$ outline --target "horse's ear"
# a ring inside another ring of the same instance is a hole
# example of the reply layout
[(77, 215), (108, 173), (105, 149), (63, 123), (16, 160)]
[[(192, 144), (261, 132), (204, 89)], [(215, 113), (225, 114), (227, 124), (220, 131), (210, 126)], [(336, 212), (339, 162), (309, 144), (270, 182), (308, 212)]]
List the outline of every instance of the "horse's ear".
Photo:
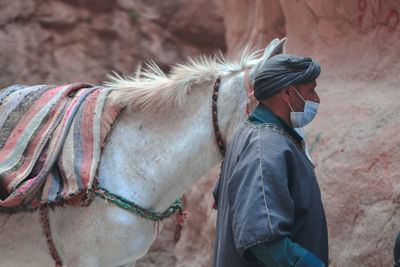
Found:
[(278, 45), (280, 43), (278, 38), (275, 38), (274, 40), (270, 42), (270, 44), (266, 47), (263, 55), (263, 59), (268, 59), (270, 56), (272, 52)]
[(279, 41), (278, 45), (276, 46), (275, 47), (271, 53), (270, 54), (268, 58), (269, 58), (278, 54), (284, 54), (285, 52), (285, 46), (287, 39), (288, 38), (283, 38), (283, 39)]
[(284, 39), (280, 40), (277, 38), (270, 42), (270, 43), (266, 48), (264, 52), (263, 56), (255, 66), (254, 66), (249, 75), (250, 83), (251, 83), (253, 87), (254, 85), (255, 78), (259, 71), (267, 60), (273, 56), (278, 54), (282, 54), (285, 53), (285, 46), (287, 39), (288, 38), (282, 38)]

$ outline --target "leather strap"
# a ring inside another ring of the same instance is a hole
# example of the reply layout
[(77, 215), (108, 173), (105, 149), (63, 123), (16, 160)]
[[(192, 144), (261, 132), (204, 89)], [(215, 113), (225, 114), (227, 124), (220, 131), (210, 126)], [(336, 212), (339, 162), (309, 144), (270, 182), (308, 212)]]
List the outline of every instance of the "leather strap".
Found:
[(394, 248), (394, 267), (400, 267), (400, 231), (397, 236), (396, 242)]
[(61, 267), (63, 266), (62, 261), (57, 251), (52, 235), (49, 220), (49, 215), (48, 206), (46, 205), (42, 205), (40, 209), (40, 213), (41, 217), (40, 216), (40, 221), (42, 225), (43, 231), (45, 235), (50, 255), (54, 261), (55, 267)]
[(223, 139), (222, 141), (222, 136), (219, 128), (218, 121), (218, 109), (217, 102), (219, 93), (219, 89), (221, 81), (221, 77), (218, 77), (215, 82), (212, 97), (212, 119), (214, 131), (215, 138), (219, 149), (222, 156), (225, 157), (226, 148)]

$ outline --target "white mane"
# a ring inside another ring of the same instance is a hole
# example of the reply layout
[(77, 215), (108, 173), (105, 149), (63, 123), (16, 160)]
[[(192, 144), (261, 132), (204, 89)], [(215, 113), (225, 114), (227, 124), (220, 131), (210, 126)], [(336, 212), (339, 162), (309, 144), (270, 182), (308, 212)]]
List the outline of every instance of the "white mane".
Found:
[(261, 51), (251, 52), (248, 45), (243, 51), (241, 56), (239, 62), (230, 62), (223, 55), (211, 57), (202, 56), (196, 59), (189, 58), (188, 63), (174, 65), (169, 75), (167, 75), (153, 62), (148, 63), (142, 72), (140, 64), (134, 76), (121, 76), (116, 73), (108, 76), (108, 81), (104, 82), (105, 87), (113, 89), (109, 96), (113, 104), (133, 110), (155, 110), (162, 105), (180, 105), (191, 88), (195, 85), (213, 81), (218, 77), (224, 77), (232, 75), (242, 71), (256, 64)]

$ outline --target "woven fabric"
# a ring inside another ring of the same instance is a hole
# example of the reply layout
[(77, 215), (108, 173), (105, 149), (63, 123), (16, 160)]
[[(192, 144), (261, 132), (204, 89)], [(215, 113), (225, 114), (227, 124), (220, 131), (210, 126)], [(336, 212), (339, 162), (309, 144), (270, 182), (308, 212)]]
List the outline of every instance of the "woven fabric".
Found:
[[(43, 85), (29, 87), (21, 85), (16, 85), (0, 90), (0, 210), (17, 210), (34, 208), (46, 203), (63, 203), (67, 201), (73, 204), (78, 204), (81, 198), (91, 187), (97, 171), (102, 143), (119, 111), (106, 103), (108, 90), (83, 83), (75, 83), (58, 87)], [(101, 114), (106, 114), (104, 121)]]

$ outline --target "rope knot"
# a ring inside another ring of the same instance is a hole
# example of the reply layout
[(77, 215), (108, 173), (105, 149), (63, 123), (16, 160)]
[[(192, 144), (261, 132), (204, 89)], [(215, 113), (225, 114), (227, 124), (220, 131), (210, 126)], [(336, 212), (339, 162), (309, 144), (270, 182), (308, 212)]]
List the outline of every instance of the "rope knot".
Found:
[(97, 191), (101, 196), (103, 198), (107, 201), (115, 201), (117, 198), (114, 196), (107, 194), (107, 192), (101, 189), (97, 189), (99, 190)]
[(176, 224), (179, 225), (183, 225), (185, 220), (187, 219), (187, 211), (183, 211), (180, 215), (179, 213), (177, 214), (176, 215)]
[(184, 222), (187, 218), (187, 212), (185, 211), (183, 211), (176, 214), (176, 226), (174, 236), (175, 245), (178, 242), (181, 236), (181, 232), (183, 227)]

